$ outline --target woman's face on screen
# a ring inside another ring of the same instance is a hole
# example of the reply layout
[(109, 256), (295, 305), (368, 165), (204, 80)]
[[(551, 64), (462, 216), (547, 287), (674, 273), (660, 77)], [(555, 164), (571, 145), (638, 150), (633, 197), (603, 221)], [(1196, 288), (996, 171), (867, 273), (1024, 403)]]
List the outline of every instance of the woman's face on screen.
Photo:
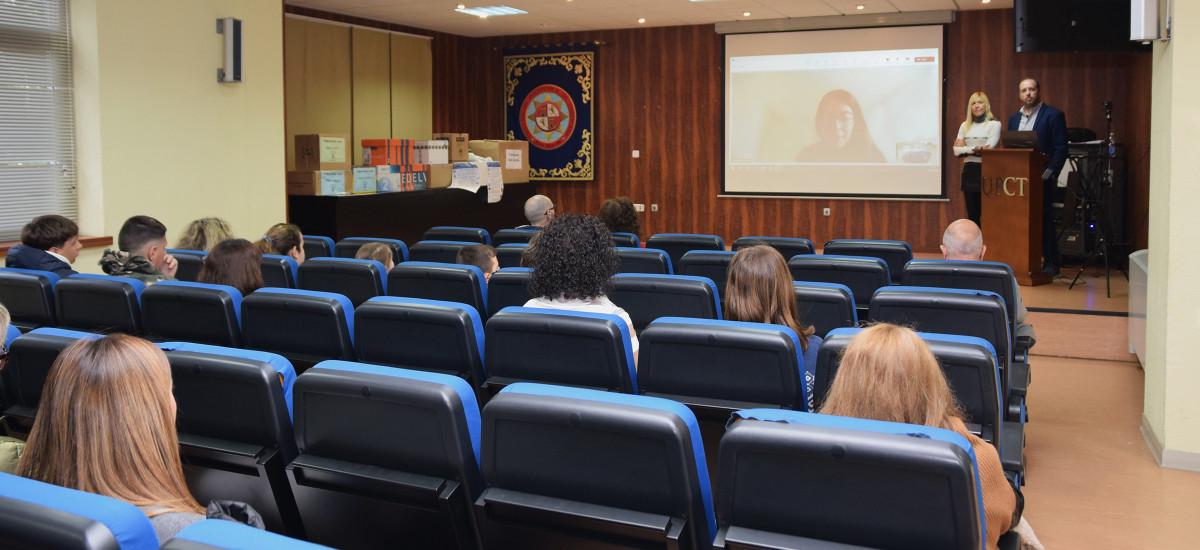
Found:
[(817, 131), (820, 139), (837, 147), (843, 147), (851, 138), (854, 128), (854, 112), (850, 106), (840, 101), (834, 100), (826, 103), (817, 114)]

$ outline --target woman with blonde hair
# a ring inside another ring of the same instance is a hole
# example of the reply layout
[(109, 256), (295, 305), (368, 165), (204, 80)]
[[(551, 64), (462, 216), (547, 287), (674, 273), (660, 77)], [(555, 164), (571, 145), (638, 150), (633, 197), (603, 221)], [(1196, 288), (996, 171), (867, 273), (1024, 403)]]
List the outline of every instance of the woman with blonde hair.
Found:
[(176, 410), (169, 364), (162, 350), (144, 340), (124, 334), (114, 334), (100, 339), (80, 339), (61, 352), (48, 374), (38, 412), (17, 468), (17, 475), (73, 489), (95, 493), (126, 501), (140, 508), (149, 517), (160, 542), (166, 541), (187, 525), (204, 519), (204, 510), (189, 493), (182, 470), (175, 424)]
[(936, 359), (919, 335), (909, 329), (881, 322), (856, 334), (846, 347), (839, 368), (819, 413), (825, 414), (929, 426), (953, 431), (967, 439), (976, 454), (982, 491), (986, 525), (987, 547), (995, 550), (999, 536), (1013, 528), (1017, 507), (1016, 491), (1005, 476), (996, 448), (967, 431), (958, 405)]
[(176, 245), (176, 248), (209, 252), (216, 244), (234, 237), (231, 228), (227, 222), (217, 217), (205, 217), (193, 221), (186, 226)]
[(303, 236), (298, 226), (285, 223), (272, 225), (256, 244), (261, 254), (270, 254), (290, 256), (299, 264), (304, 262), (305, 256), (303, 242)]
[(1001, 134), (1001, 124), (992, 114), (988, 97), (982, 92), (974, 92), (968, 101), (966, 118), (961, 125), (953, 148), (955, 155), (963, 158), (961, 185), (966, 204), (967, 218), (980, 225), (981, 209), (981, 159), (979, 151), (983, 149), (991, 149), (998, 146)]
[(813, 392), (817, 351), (823, 339), (815, 334), (815, 327), (802, 324), (796, 302), (791, 274), (783, 257), (776, 249), (766, 245), (756, 245), (741, 249), (734, 256), (729, 265), (725, 293), (724, 316), (726, 320), (776, 324), (791, 328), (797, 335), (803, 354), (803, 363), (808, 410), (812, 410), (814, 402)]

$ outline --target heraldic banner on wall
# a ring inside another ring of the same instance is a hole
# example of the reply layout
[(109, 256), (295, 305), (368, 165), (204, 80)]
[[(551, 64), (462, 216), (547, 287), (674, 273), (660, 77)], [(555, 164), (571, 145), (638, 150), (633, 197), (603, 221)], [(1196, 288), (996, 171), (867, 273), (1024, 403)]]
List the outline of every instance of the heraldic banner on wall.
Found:
[(593, 109), (595, 100), (593, 82), (594, 44), (569, 44), (545, 47), (505, 48), (504, 53), (506, 115), (505, 129), (506, 140), (528, 140), (530, 175), (534, 179), (593, 181)]

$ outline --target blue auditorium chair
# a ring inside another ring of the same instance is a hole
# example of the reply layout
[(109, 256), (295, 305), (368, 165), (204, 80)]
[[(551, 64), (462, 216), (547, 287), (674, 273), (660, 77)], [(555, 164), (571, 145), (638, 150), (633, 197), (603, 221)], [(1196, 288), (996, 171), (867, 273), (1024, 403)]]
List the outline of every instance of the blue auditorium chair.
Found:
[(341, 361), (324, 361), (302, 375), (296, 383), (295, 432), (300, 453), (287, 468), (288, 480), (295, 495), (308, 540), (345, 549), (371, 549), (400, 545), (413, 548), (478, 548), (471, 507), (485, 487), (479, 467), (480, 411), (471, 385), (457, 376)]
[(241, 314), (242, 294), (232, 286), (179, 281), (161, 281), (146, 289), (142, 294), (142, 314), (146, 336), (158, 340), (179, 340), (223, 346), (242, 347)]
[(488, 289), (487, 302), (487, 315), (493, 315), (505, 307), (514, 306), (522, 306), (532, 298), (529, 291), (529, 283), (533, 269), (521, 267), (503, 267), (499, 270), (493, 273), (487, 284)]
[(289, 256), (283, 255), (263, 254), (261, 264), (261, 270), (265, 286), (275, 288), (296, 288), (298, 265), (296, 261)]
[(671, 548), (700, 550), (711, 548), (715, 530), (709, 476), (695, 416), (682, 404), (658, 398), (538, 384), (511, 384), (483, 408), (481, 464), (487, 487), (474, 505), (475, 514), (484, 548)]
[(855, 327), (858, 323), (857, 311), (852, 291), (846, 285), (835, 283), (809, 282), (793, 281), (793, 288), (801, 323), (814, 326), (818, 336), (823, 336), (834, 328)]
[(529, 245), (524, 243), (506, 243), (495, 248), (498, 264), (500, 268), (522, 267), (521, 262), (525, 253), (528, 249)]
[[(1020, 482), (1024, 475), (1025, 424), (1005, 420), (998, 362), (994, 348), (986, 340), (976, 337), (929, 333), (918, 333), (936, 358), (965, 417), (964, 421), (968, 430), (997, 447), (1004, 469)], [(818, 404), (823, 402), (840, 366), (841, 357), (851, 338), (861, 330), (856, 328), (832, 330), (819, 349), (814, 392)]]
[(486, 377), (483, 360), (484, 348), (484, 331), (480, 316), (473, 307), (461, 303), (413, 298), (387, 296), (372, 298), (355, 310), (355, 336), (357, 359), (361, 362), (428, 371), (456, 376), (466, 381), (479, 393)]
[(177, 404), (176, 422), (184, 471), (191, 492), (200, 503), (219, 498), (246, 502), (257, 510), (270, 530), (294, 536), (304, 536), (298, 512), (283, 469), (297, 454), (291, 419), (291, 402), (296, 374), (291, 364), (277, 354), (197, 344), (171, 342), (161, 344), (171, 365), (174, 397)]
[(139, 336), (143, 330), (140, 303), (140, 297), (146, 286), (142, 281), (133, 278), (79, 273), (61, 280), (54, 286), (59, 327), (88, 331), (120, 332)]
[(1031, 346), (1029, 338), (1018, 336), (1017, 305), (1020, 298), (1011, 267), (1006, 264), (998, 262), (944, 260), (914, 260), (907, 263), (902, 274), (901, 285), (989, 291), (997, 294), (1004, 300), (1010, 323), (1010, 332), (1013, 338), (1013, 357), (1019, 362), (1025, 362), (1028, 350)]
[(917, 331), (978, 337), (988, 341), (996, 351), (1001, 373), (1001, 394), (1007, 403), (1006, 418), (1013, 421), (1025, 421), (1024, 398), (1028, 382), (1029, 365), (1012, 362), (1010, 324), (1005, 303), (996, 293), (983, 291), (921, 287), (896, 286), (881, 289), (874, 294), (871, 305), (871, 319), (911, 327)]
[(490, 235), (485, 229), (472, 227), (446, 226), (435, 226), (426, 231), (423, 235), (422, 240), (447, 241), (457, 241), (491, 245), (492, 241)]
[(0, 472), (0, 538), (6, 548), (25, 549), (82, 550), (153, 550), (160, 547), (152, 525), (144, 513), (132, 504), (110, 497), (72, 489)]
[(870, 299), (877, 289), (892, 285), (887, 264), (878, 258), (824, 255), (797, 255), (788, 260), (788, 267), (794, 281), (834, 283), (845, 285), (852, 291), (859, 320), (868, 320)]
[(96, 339), (102, 335), (43, 326), (15, 339), (8, 346), (8, 357), (6, 366), (0, 374), (4, 391), (3, 400), (5, 406), (4, 415), (14, 420), (9, 426), (27, 434), (35, 417), (45, 381), (53, 364), (62, 350), (81, 338)]
[(502, 310), (488, 320), (485, 326), (485, 361), (488, 376), (486, 384), (490, 394), (511, 383), (526, 381), (587, 387), (617, 392), (637, 393), (636, 367), (631, 341), (630, 327), (617, 315), (522, 307), (510, 307)]
[(718, 296), (723, 304), (725, 297), (725, 291), (728, 278), (728, 268), (735, 254), (733, 251), (719, 250), (721, 251), (692, 251), (685, 253), (675, 267), (675, 273), (681, 275), (706, 277), (715, 283), (718, 291)]
[(667, 253), (673, 266), (678, 267), (680, 261), (686, 252), (694, 250), (706, 250), (721, 251), (725, 250), (724, 243), (720, 236), (714, 235), (683, 233), (660, 233), (651, 236), (646, 242), (646, 248), (663, 250)]
[(254, 528), (237, 522), (218, 519), (206, 519), (187, 526), (162, 546), (160, 550), (329, 550), (329, 547)]
[(174, 278), (180, 281), (193, 282), (198, 281), (198, 276), (204, 264), (209, 253), (205, 251), (186, 249), (165, 249), (177, 259), (178, 267)]
[(637, 248), (641, 246), (640, 240), (636, 234), (627, 232), (613, 232), (611, 235), (615, 246), (620, 247), (624, 247)]
[(305, 262), (299, 266), (298, 273), (297, 287), (301, 289), (337, 293), (346, 296), (355, 307), (373, 297), (386, 295), (387, 272), (383, 264), (375, 260), (342, 258), (316, 258)]
[(510, 243), (530, 243), (535, 236), (539, 234), (539, 229), (501, 229), (492, 234), (492, 245), (498, 247)]
[(987, 539), (978, 468), (973, 448), (965, 438), (953, 432), (937, 428), (773, 409), (740, 411), (720, 444), (718, 485), (715, 496), (719, 527), (714, 545), (717, 549), (752, 548), (926, 548), (980, 550)]
[(638, 386), (641, 394), (666, 398), (684, 403), (702, 420), (724, 423), (732, 412), (745, 408), (772, 407), (808, 411), (803, 353), (797, 334), (786, 326), (761, 323), (665, 317), (655, 321), (640, 333), (641, 349), (639, 353)]
[(424, 240), (413, 244), (410, 248), (409, 255), (411, 261), (424, 262), (431, 262), (451, 264), (455, 263), (460, 249), (466, 246), (471, 246), (479, 243), (458, 241)]
[(410, 261), (398, 265), (388, 273), (388, 295), (463, 303), (475, 307), (481, 318), (486, 318), (488, 293), (486, 280), (482, 271), (477, 266), (418, 261)]
[(328, 359), (352, 360), (355, 356), (353, 341), (353, 308), (348, 298), (340, 294), (293, 289), (263, 288), (244, 297), (242, 304), (242, 319), (243, 341), (246, 348), (277, 353), (288, 359), (299, 372), (320, 361)]
[(359, 248), (365, 244), (372, 242), (378, 242), (386, 244), (392, 249), (394, 263), (399, 264), (409, 260), (409, 249), (403, 241), (389, 238), (361, 237), (348, 237), (337, 242), (334, 248), (334, 256), (344, 258), (354, 258)]
[(743, 248), (756, 245), (766, 245), (775, 248), (784, 257), (785, 261), (796, 255), (814, 254), (814, 245), (811, 240), (804, 238), (774, 237), (765, 236), (743, 236), (734, 241), (731, 249), (737, 251)]
[(304, 235), (303, 248), (306, 259), (320, 257), (330, 257), (334, 255), (335, 243), (332, 238), (324, 236)]
[(824, 245), (823, 254), (880, 258), (887, 264), (892, 284), (900, 284), (902, 272), (905, 264), (913, 259), (912, 247), (906, 241), (863, 239), (833, 239)]
[(612, 289), (608, 295), (610, 301), (625, 310), (633, 322), (635, 330), (639, 332), (658, 317), (687, 317), (703, 319), (722, 319), (722, 313), (717, 285), (710, 278), (680, 275), (618, 273), (612, 277)]
[(672, 274), (673, 270), (671, 258), (665, 251), (651, 248), (639, 248), (617, 247), (616, 251), (620, 260), (619, 273), (666, 274)]
[(57, 320), (54, 287), (61, 277), (50, 271), (31, 270), (16, 268), (0, 268), (0, 301), (9, 311), (12, 324), (25, 331), (44, 326), (57, 326)]

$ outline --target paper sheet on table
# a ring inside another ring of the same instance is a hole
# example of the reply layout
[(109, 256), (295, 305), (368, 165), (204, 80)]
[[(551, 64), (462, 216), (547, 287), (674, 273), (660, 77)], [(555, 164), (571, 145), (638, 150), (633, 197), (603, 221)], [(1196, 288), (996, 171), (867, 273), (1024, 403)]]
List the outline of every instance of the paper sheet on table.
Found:
[(447, 187), (453, 189), (462, 189), (472, 193), (477, 192), (481, 185), (481, 172), (478, 166), (473, 163), (465, 162), (454, 163), (452, 170), (451, 184)]

